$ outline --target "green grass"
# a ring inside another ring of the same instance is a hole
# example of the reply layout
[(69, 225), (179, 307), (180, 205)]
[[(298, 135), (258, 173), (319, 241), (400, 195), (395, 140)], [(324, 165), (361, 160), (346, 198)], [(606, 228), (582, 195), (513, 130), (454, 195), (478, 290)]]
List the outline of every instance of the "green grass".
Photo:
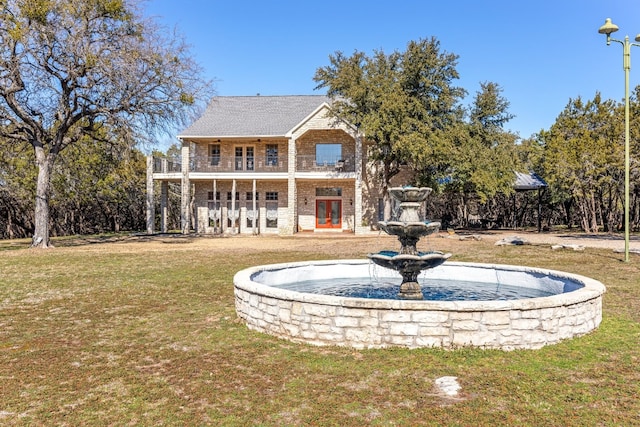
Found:
[[(429, 241), (430, 246), (454, 252), (452, 260), (531, 265), (573, 272), (596, 278), (607, 286), (604, 302), (604, 319), (599, 329), (589, 335), (534, 351), (409, 349), (358, 350), (295, 344), (248, 330), (235, 314), (232, 278), (236, 271), (250, 265), (311, 259), (364, 257), (370, 251), (397, 246), (395, 240), (383, 238), (274, 238), (185, 239), (183, 244), (172, 244), (168, 241), (112, 237), (105, 239), (63, 239), (54, 250), (28, 250), (28, 241), (0, 242), (0, 425), (71, 425), (362, 426), (456, 425), (605, 426), (640, 425), (640, 258), (635, 255), (630, 263), (622, 263), (620, 254), (597, 250), (555, 252), (544, 246), (497, 247), (485, 242), (451, 242), (445, 239)], [(434, 389), (434, 379), (447, 375), (457, 376), (463, 388), (460, 398), (445, 398)]]

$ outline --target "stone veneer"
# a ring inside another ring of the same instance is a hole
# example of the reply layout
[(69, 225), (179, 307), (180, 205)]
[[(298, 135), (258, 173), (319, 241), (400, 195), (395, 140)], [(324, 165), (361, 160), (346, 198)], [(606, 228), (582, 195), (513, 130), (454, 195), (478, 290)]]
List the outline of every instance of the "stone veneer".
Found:
[[(344, 266), (362, 272), (369, 268), (368, 260), (344, 260), (327, 262), (297, 263), (255, 267), (238, 272), (234, 278), (236, 311), (249, 328), (296, 342), (324, 345), (350, 346), (356, 348), (376, 348), (399, 346), (412, 348), (423, 347), (438, 347), (453, 349), (467, 346), (507, 350), (520, 349), (536, 349), (587, 333), (598, 327), (602, 318), (602, 298), (605, 288), (600, 282), (586, 277), (562, 272), (524, 267), (449, 262), (445, 264), (450, 272), (458, 271), (473, 275), (473, 280), (484, 281), (486, 277), (501, 276), (505, 279), (530, 281), (527, 277), (556, 277), (569, 280), (577, 289), (549, 297), (504, 301), (430, 301), (382, 300), (338, 297), (296, 292), (273, 287), (255, 281), (251, 278), (262, 271), (274, 271), (279, 278), (295, 275), (308, 276), (315, 267), (323, 266), (334, 274)], [(297, 273), (290, 268), (302, 268)]]

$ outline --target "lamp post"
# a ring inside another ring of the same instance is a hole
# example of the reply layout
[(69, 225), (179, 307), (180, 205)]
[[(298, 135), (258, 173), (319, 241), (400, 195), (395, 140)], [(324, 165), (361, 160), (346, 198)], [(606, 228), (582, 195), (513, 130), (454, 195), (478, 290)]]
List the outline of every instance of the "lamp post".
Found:
[[(629, 37), (625, 36), (624, 41), (611, 38), (611, 34), (619, 30), (618, 26), (612, 23), (610, 18), (607, 18), (604, 25), (599, 28), (598, 32), (602, 34), (606, 34), (608, 46), (613, 41), (622, 44), (623, 48), (623, 67), (625, 74), (625, 167), (624, 211), (625, 245), (625, 262), (629, 262), (629, 216), (630, 182), (630, 167), (629, 126), (629, 84), (630, 58), (630, 50), (631, 46), (640, 46), (639, 44), (629, 42)], [(640, 42), (640, 33), (635, 38), (635, 42)]]

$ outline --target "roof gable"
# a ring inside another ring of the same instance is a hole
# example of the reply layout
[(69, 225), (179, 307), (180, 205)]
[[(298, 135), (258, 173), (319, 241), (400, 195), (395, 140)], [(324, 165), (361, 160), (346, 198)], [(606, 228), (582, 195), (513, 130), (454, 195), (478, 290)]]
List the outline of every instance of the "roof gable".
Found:
[(246, 96), (214, 97), (211, 101), (202, 115), (190, 126), (182, 132), (179, 138), (198, 137), (253, 137), (284, 136), (315, 112), (324, 104), (329, 102), (329, 98), (325, 96), (313, 95), (301, 96)]

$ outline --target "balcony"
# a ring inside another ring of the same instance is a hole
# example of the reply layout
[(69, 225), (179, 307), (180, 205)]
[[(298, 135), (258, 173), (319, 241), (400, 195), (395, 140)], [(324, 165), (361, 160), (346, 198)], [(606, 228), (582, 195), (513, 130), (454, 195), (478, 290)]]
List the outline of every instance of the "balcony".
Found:
[(218, 156), (214, 157), (210, 156), (194, 156), (191, 160), (191, 172), (197, 172), (211, 173), (222, 172), (247, 173), (262, 172), (287, 172), (288, 165), (286, 156), (279, 155), (271, 157), (254, 157)]
[[(250, 173), (261, 172), (286, 173), (288, 169), (287, 156), (280, 155), (276, 157), (247, 157), (225, 156), (216, 157), (206, 156), (191, 156), (189, 168), (191, 172), (206, 173)], [(315, 155), (297, 156), (297, 171), (302, 172), (355, 172), (355, 163), (353, 156), (342, 158), (317, 160)], [(181, 157), (153, 157), (153, 172), (161, 174), (176, 173), (181, 173)]]
[(153, 156), (153, 173), (161, 173), (165, 174), (170, 173), (181, 173), (181, 161), (180, 157), (157, 157)]
[(328, 159), (330, 158), (318, 159), (313, 155), (308, 155), (306, 156), (302, 155), (297, 157), (297, 170), (301, 172), (355, 172), (355, 162), (352, 156), (342, 158)]

